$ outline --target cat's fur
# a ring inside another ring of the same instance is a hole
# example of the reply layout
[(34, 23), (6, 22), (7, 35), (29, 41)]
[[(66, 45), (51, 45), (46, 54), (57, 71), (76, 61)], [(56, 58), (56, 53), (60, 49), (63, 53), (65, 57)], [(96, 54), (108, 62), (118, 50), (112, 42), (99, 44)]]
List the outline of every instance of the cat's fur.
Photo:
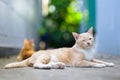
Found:
[(29, 58), (31, 56), (33, 56), (31, 55), (35, 52), (34, 47), (34, 40), (33, 39), (29, 40), (28, 41), (25, 37), (24, 41), (23, 46), (18, 56), (17, 55), (17, 60), (21, 61), (22, 60)]
[(110, 63), (94, 59), (93, 54), (93, 47), (94, 41), (93, 34), (93, 30), (91, 27), (86, 33), (78, 34), (74, 32), (73, 31), (73, 35), (74, 37), (76, 42), (74, 46), (70, 48), (62, 48), (50, 50), (43, 50), (36, 52), (29, 58), (25, 60), (24, 61), (11, 63), (6, 65), (5, 68), (13, 68), (18, 67), (33, 66), (34, 68), (43, 69), (48, 69), (53, 68), (58, 69), (58, 68), (62, 69), (66, 66), (81, 67), (97, 67), (99, 68), (108, 66), (109, 67), (114, 66), (114, 64), (112, 63)]

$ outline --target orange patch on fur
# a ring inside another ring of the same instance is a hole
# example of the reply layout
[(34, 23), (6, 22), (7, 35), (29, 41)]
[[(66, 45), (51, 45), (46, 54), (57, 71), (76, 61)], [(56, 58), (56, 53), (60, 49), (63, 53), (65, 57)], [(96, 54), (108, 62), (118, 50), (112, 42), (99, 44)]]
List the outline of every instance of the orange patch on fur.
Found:
[(28, 58), (32, 56), (31, 55), (35, 52), (34, 49), (34, 42), (30, 41), (32, 40), (28, 41), (27, 39), (24, 39), (24, 43), (22, 48), (17, 58), (17, 60), (23, 60)]

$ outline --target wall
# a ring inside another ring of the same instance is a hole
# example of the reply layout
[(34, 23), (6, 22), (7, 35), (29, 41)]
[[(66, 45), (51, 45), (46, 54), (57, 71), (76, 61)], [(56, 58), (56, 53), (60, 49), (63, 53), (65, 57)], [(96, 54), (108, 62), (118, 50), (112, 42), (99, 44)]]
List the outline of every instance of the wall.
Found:
[[(11, 48), (21, 48), (23, 44), (23, 40), (26, 36), (28, 39), (33, 38), (34, 38), (37, 46), (39, 38), (38, 36), (37, 27), (38, 26), (39, 26), (41, 14), (41, 8), (40, 3), (41, 3), (40, 1), (42, 0), (0, 0), (0, 47)], [(0, 54), (2, 54), (1, 52)]]
[(104, 54), (104, 53), (116, 55), (120, 55), (120, 8), (119, 10), (120, 6), (120, 0), (97, 0), (96, 3), (96, 9), (97, 13), (96, 16), (97, 14), (96, 18), (97, 16), (96, 27), (97, 32), (96, 39), (96, 49), (97, 53), (101, 53)]

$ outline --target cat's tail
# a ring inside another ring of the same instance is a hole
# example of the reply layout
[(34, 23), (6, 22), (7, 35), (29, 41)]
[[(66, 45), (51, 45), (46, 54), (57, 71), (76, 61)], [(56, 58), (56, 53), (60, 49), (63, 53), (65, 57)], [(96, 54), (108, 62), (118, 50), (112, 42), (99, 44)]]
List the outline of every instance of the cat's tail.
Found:
[(16, 62), (10, 63), (6, 65), (5, 66), (4, 68), (6, 69), (13, 68), (26, 67), (28, 66), (28, 62), (29, 58), (20, 62)]

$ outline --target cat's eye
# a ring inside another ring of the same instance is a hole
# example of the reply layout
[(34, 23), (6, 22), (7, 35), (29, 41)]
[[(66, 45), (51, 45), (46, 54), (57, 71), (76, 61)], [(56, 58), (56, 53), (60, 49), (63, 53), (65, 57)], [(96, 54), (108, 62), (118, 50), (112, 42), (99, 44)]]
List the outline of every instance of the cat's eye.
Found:
[(89, 38), (90, 41), (92, 38)]

